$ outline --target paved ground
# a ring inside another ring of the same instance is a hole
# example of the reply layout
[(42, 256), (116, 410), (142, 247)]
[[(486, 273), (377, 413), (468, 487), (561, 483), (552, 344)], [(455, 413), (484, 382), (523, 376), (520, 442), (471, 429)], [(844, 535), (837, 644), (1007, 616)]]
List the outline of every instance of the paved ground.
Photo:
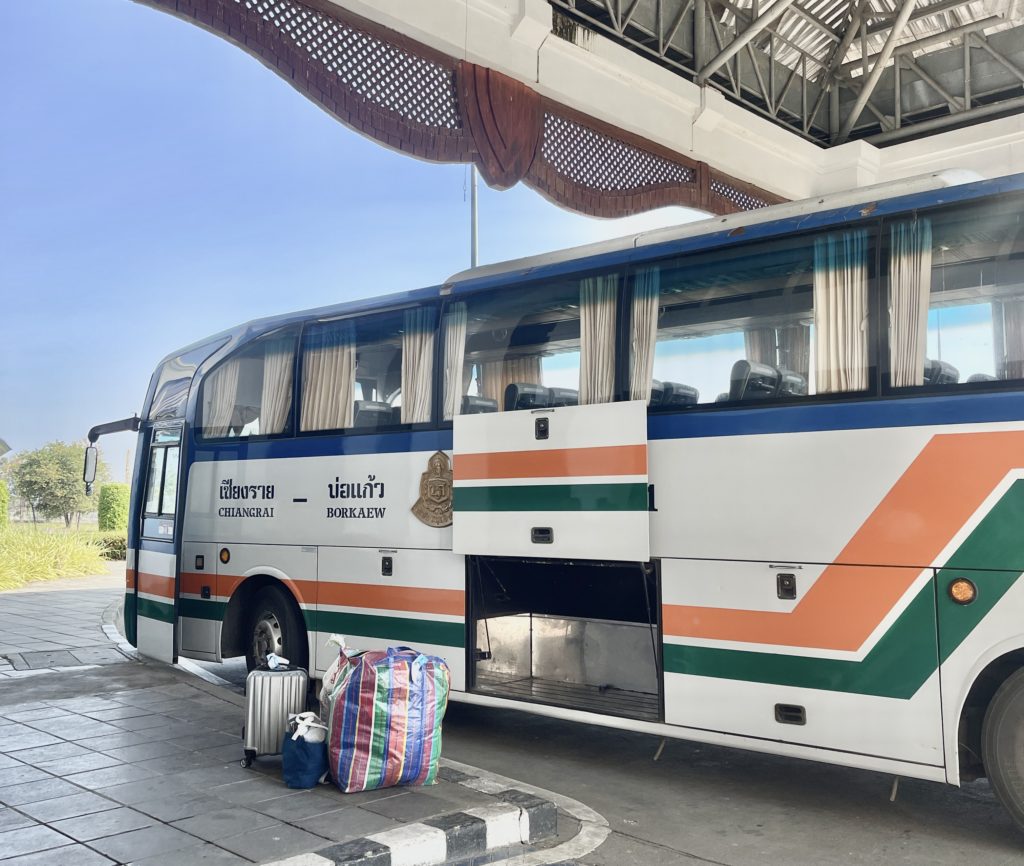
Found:
[(264, 862), (387, 830), (442, 813), (497, 803), (491, 795), (448, 780), (426, 789), (396, 788), (346, 795), (327, 785), (312, 791), (291, 791), (281, 782), (279, 758), (262, 758), (251, 771), (239, 767), (242, 700), (233, 692), (210, 685), (172, 667), (131, 659), (108, 642), (101, 621), (112, 620), (120, 591), (120, 578), (18, 591), (0, 596), (0, 633), (5, 641), (1, 654), (13, 661), (0, 679), (0, 862), (5, 866), (59, 863), (68, 866), (116, 863), (171, 864)]
[[(274, 760), (264, 759), (258, 776), (238, 768), (239, 696), (165, 666), (124, 662), (45, 673), (9, 669), (0, 673), (18, 683), (0, 682), (0, 804), (0, 861), (34, 846), (43, 853), (10, 863), (104, 863), (120, 857), (151, 855), (150, 863), (234, 862), (271, 858), (395, 826), (437, 810), (461, 807), (469, 793), (448, 782), (428, 791), (397, 789), (365, 795), (340, 795), (331, 789), (293, 794), (280, 785)], [(754, 866), (765, 864), (1024, 864), (1024, 836), (1015, 830), (983, 781), (961, 790), (903, 779), (896, 803), (889, 803), (891, 776), (672, 741), (655, 763), (656, 738), (452, 703), (445, 724), (445, 756), (578, 799), (607, 818), (613, 832), (597, 849), (572, 859), (588, 866), (679, 866), (703, 863)], [(111, 649), (98, 623), (104, 597), (115, 602), (120, 586), (104, 590), (82, 589), (68, 602), (57, 585), (41, 592), (0, 595), (0, 629), (7, 653), (66, 651), (77, 657), (80, 645)], [(239, 664), (206, 667), (239, 682)], [(20, 630), (13, 641), (7, 626)]]

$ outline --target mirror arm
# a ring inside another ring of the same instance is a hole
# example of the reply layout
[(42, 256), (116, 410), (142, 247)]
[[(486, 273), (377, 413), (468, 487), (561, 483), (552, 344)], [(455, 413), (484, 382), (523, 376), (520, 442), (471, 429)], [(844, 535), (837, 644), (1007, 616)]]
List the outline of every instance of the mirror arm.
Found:
[(106, 434), (128, 431), (138, 432), (140, 426), (141, 420), (137, 415), (133, 415), (132, 417), (97, 425), (90, 429), (88, 436), (88, 440), (90, 444), (95, 444), (99, 437)]

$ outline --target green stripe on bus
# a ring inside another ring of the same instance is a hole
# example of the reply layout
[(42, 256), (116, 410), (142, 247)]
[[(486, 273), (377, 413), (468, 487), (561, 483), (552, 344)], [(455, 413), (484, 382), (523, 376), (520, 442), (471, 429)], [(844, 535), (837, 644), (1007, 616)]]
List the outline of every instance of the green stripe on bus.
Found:
[(171, 624), (175, 623), (174, 606), (170, 604), (158, 602), (139, 596), (137, 599), (137, 607), (138, 615), (147, 618)]
[[(1020, 572), (968, 570), (956, 567), (958, 563), (970, 563), (974, 569), (1007, 561), (1006, 550), (1024, 547), (1020, 526), (1024, 524), (1024, 481), (1016, 481), (938, 572), (938, 581), (929, 581), (861, 662), (728, 649), (668, 644), (664, 644), (664, 665), (667, 672), (906, 699), (910, 699), (936, 670), (940, 660), (946, 660), (1020, 577)], [(978, 585), (978, 598), (969, 605), (957, 605), (946, 594), (949, 581), (958, 576), (968, 577)], [(936, 629), (936, 608), (939, 625)]]
[(216, 621), (223, 621), (227, 603), (222, 601), (185, 598), (179, 598), (179, 616)]
[[(1024, 481), (1015, 481), (995, 507), (952, 555), (937, 575), (937, 590), (940, 656), (943, 663), (971, 632), (984, 615), (988, 613), (1016, 581), (1021, 572), (1001, 571), (1007, 560), (1006, 550), (1021, 550), (1024, 524)], [(948, 585), (957, 577), (968, 577), (978, 586), (977, 600), (967, 605), (956, 604), (948, 595)], [(990, 569), (993, 571), (972, 573), (967, 568), (968, 564), (971, 569)]]
[(560, 484), (468, 487), (455, 487), (453, 494), (453, 510), (466, 512), (517, 511), (648, 511), (648, 485), (641, 483), (599, 483), (594, 484)]
[(693, 646), (665, 645), (665, 670), (669, 672), (789, 686), (908, 699), (915, 693), (936, 668), (934, 589), (929, 581), (862, 662)]
[(465, 646), (465, 627), (463, 623), (456, 623), (343, 612), (304, 610), (308, 630), (314, 631), (355, 635), (385, 639), (411, 645), (424, 643), (461, 648)]

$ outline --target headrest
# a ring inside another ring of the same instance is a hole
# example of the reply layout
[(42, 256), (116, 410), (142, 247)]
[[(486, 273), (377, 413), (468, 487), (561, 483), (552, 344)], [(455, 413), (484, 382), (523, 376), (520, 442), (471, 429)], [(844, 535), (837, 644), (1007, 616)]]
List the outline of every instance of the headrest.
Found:
[(730, 401), (745, 400), (768, 399), (775, 397), (778, 388), (780, 376), (779, 372), (775, 367), (745, 360), (740, 360), (735, 362), (732, 368), (730, 379)]
[(579, 401), (578, 390), (568, 388), (552, 387), (547, 389), (549, 393), (549, 401), (548, 405), (553, 407), (578, 405)]
[(977, 373), (968, 377), (967, 382), (970, 383), (979, 382), (998, 381), (997, 377), (989, 374)]
[(394, 423), (392, 407), (385, 402), (362, 400), (356, 400), (355, 405), (353, 427), (372, 427), (385, 426)]
[(478, 396), (465, 395), (462, 399), (461, 414), (476, 414), (498, 412), (498, 401)]
[(959, 371), (949, 363), (944, 361), (925, 359), (924, 364), (924, 384), (929, 385), (942, 385), (955, 384), (959, 382)]
[(505, 411), (539, 408), (549, 407), (550, 395), (549, 389), (543, 386), (530, 383), (512, 383), (506, 387), (504, 395), (504, 407)]
[(665, 407), (683, 407), (696, 405), (699, 401), (699, 392), (697, 388), (679, 383), (671, 382), (664, 382), (660, 406)]

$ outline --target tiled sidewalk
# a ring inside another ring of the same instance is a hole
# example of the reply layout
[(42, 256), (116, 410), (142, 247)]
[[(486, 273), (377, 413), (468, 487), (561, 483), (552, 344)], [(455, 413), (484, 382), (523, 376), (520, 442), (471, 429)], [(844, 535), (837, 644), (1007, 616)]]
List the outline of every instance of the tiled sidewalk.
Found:
[[(262, 758), (249, 771), (240, 767), (243, 708), (240, 696), (198, 680), (173, 667), (143, 662), (120, 653), (104, 636), (100, 623), (105, 610), (109, 619), (120, 592), (120, 583), (105, 588), (0, 594), (0, 628), (7, 658), (21, 658), (30, 668), (6, 670), (0, 682), (0, 865), (55, 864), (70, 866), (114, 863), (173, 864), (266, 862), (363, 837), (443, 813), (495, 803), (493, 796), (447, 780), (427, 789), (396, 788), (346, 795), (327, 785), (311, 791), (292, 791), (281, 782), (279, 758)], [(34, 653), (66, 653), (80, 663), (31, 670)]]

